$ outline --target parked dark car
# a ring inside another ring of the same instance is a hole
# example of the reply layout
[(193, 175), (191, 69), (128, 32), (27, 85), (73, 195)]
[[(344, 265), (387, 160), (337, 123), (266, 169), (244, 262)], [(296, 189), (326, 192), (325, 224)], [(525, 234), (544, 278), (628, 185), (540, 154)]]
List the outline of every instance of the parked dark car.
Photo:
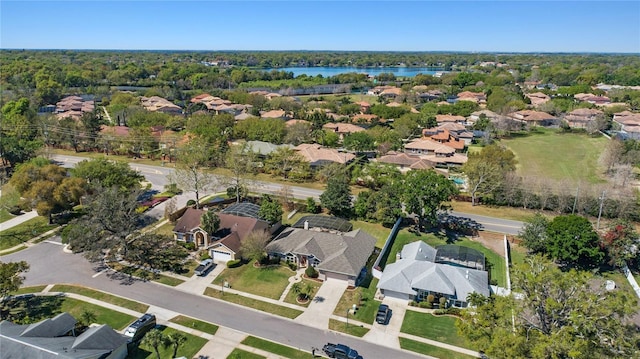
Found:
[(391, 313), (391, 311), (388, 306), (384, 304), (380, 304), (376, 315), (376, 322), (383, 325), (387, 324)]
[(359, 355), (357, 351), (343, 344), (326, 343), (322, 349), (325, 354), (330, 358), (343, 359), (363, 359), (362, 355)]

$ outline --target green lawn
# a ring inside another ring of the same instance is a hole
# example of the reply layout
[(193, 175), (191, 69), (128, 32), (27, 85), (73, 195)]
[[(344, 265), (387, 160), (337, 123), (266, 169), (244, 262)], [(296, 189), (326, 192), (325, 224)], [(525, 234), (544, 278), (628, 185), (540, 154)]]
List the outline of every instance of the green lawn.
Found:
[(262, 301), (257, 300), (240, 295), (224, 292), (208, 287), (205, 291), (204, 294), (208, 296), (255, 309), (276, 315), (292, 319), (302, 314), (302, 311)]
[(239, 349), (235, 348), (227, 358), (228, 359), (263, 359), (266, 357), (253, 353), (249, 352)]
[(147, 305), (109, 294), (99, 291), (84, 287), (71, 285), (56, 285), (49, 291), (53, 292), (74, 293), (112, 304), (145, 314), (149, 307)]
[(592, 183), (599, 183), (604, 182), (600, 175), (600, 171), (598, 167), (598, 160), (608, 141), (604, 136), (592, 137), (585, 134), (564, 133), (554, 130), (541, 130), (529, 135), (507, 139), (502, 139), (500, 142), (512, 150), (515, 154), (518, 162), (517, 169), (518, 173), (523, 176), (532, 176), (557, 180), (568, 180), (574, 183), (581, 181)]
[(353, 229), (361, 229), (377, 239), (376, 247), (381, 248), (383, 247), (385, 242), (391, 231), (391, 228), (387, 228), (377, 223), (371, 223), (363, 221), (357, 221), (354, 220), (350, 221), (353, 225)]
[[(490, 278), (496, 280), (499, 286), (506, 286), (505, 262), (504, 258), (495, 252), (485, 247), (478, 242), (474, 242), (465, 237), (460, 237), (451, 244), (468, 247), (479, 251), (485, 255), (485, 262), (490, 274)], [(421, 240), (434, 247), (441, 245), (447, 244), (447, 240), (446, 236), (436, 235), (432, 233), (421, 233), (419, 236), (403, 228), (398, 234), (389, 254), (386, 264), (392, 263), (396, 261), (396, 255), (402, 248), (406, 244), (419, 240)]]
[(136, 319), (135, 317), (116, 311), (103, 307), (82, 301), (71, 298), (64, 298), (59, 312), (67, 312), (75, 318), (79, 320), (83, 312), (86, 311), (92, 312), (96, 318), (94, 323), (107, 324), (116, 330), (122, 330)]
[[(179, 348), (176, 355), (179, 357), (183, 356), (187, 358), (193, 358), (200, 349), (207, 343), (206, 339), (182, 332), (187, 338), (187, 341), (181, 346)], [(157, 358), (154, 349), (141, 343), (137, 348), (130, 350), (127, 359), (153, 359)], [(160, 358), (172, 358), (173, 348), (161, 346), (159, 348)], [(171, 328), (160, 326), (159, 328), (165, 336), (166, 335), (179, 331)]]
[(57, 227), (57, 225), (49, 225), (47, 217), (40, 217), (40, 216), (31, 219), (16, 226), (0, 232), (0, 250), (2, 250), (10, 248), (25, 242), (39, 235)]
[(349, 318), (353, 318), (361, 322), (372, 324), (375, 319), (375, 315), (379, 305), (381, 303), (374, 299), (378, 279), (373, 278), (369, 283), (363, 283), (363, 286), (359, 286), (352, 290), (346, 290), (343, 294), (339, 302), (334, 311), (335, 316), (347, 317), (347, 310), (351, 308), (353, 304), (358, 304), (358, 309), (355, 315), (349, 313)]
[(288, 278), (296, 274), (291, 269), (285, 266), (271, 266), (264, 268), (255, 268), (252, 263), (248, 263), (236, 268), (227, 268), (214, 280), (213, 284), (222, 285), (226, 280), (233, 289), (273, 299), (279, 299), (284, 290), (288, 284)]
[(405, 338), (399, 338), (401, 348), (407, 350), (413, 351), (419, 353), (430, 356), (443, 359), (463, 359), (474, 358), (474, 357), (428, 344), (420, 342)]
[(16, 291), (11, 294), (13, 295), (25, 294), (34, 293), (39, 293), (43, 291), (46, 287), (46, 285), (39, 285), (41, 286), (37, 286), (23, 287)]
[[(301, 303), (297, 302), (297, 294), (290, 290), (287, 294), (284, 300), (285, 302), (301, 306), (308, 307), (311, 302), (309, 299), (306, 303)], [(301, 284), (303, 287), (310, 283), (313, 287), (313, 291), (309, 294), (309, 298), (313, 298), (320, 287), (322, 283), (309, 279), (303, 278)]]
[(435, 316), (431, 314), (407, 310), (404, 319), (401, 329), (401, 332), (461, 347), (469, 348), (469, 344), (467, 343), (466, 339), (458, 335), (455, 323), (459, 319), (449, 316)]
[(0, 198), (0, 223), (4, 222), (8, 220), (16, 217), (8, 212), (7, 209), (14, 206), (18, 204), (20, 198), (20, 194), (9, 184), (5, 184), (2, 188), (2, 192)]
[(291, 359), (308, 359), (312, 358), (311, 353), (299, 350), (283, 345), (262, 339), (250, 336), (242, 341), (242, 344), (256, 348)]
[(172, 322), (178, 324), (207, 333), (212, 334), (210, 335), (215, 335), (218, 329), (217, 325), (202, 321), (192, 318), (185, 316), (179, 315), (169, 320)]
[[(158, 234), (169, 236), (173, 238), (174, 233), (173, 232), (174, 226), (175, 228), (175, 223), (168, 222), (155, 229), (154, 232)], [(155, 226), (156, 224), (155, 223), (150, 226)]]
[(363, 337), (369, 330), (368, 328), (362, 327), (358, 325), (351, 324), (351, 323), (347, 325), (347, 323), (333, 319), (329, 319), (329, 329), (332, 330), (337, 331), (351, 335), (359, 337)]

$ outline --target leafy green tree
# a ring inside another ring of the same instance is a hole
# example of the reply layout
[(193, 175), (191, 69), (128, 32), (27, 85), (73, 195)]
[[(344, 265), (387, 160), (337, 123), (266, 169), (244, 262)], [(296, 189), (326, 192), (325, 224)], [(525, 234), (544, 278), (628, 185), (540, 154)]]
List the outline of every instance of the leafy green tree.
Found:
[(195, 196), (196, 208), (200, 208), (200, 193), (210, 189), (217, 182), (217, 178), (212, 174), (204, 170), (203, 167), (211, 163), (212, 157), (210, 153), (211, 147), (201, 138), (194, 138), (179, 150), (178, 159), (175, 170), (172, 175), (171, 182), (175, 183), (184, 190), (194, 192)]
[(466, 175), (468, 183), (468, 190), (471, 195), (472, 201), (472, 206), (475, 206), (478, 196), (490, 194), (501, 186), (508, 172), (515, 170), (515, 156), (512, 151), (502, 146), (494, 144), (485, 147), (480, 153), (470, 153), (468, 156), (468, 161), (462, 166), (461, 171)]
[(151, 347), (154, 351), (156, 353), (157, 359), (161, 359), (159, 351), (159, 347), (166, 341), (165, 337), (161, 330), (154, 328), (145, 334), (142, 340), (141, 344)]
[(97, 316), (94, 312), (90, 310), (85, 308), (86, 309), (83, 309), (80, 315), (80, 321), (83, 325), (87, 327), (89, 326), (97, 320)]
[(375, 149), (375, 142), (372, 136), (365, 132), (356, 132), (347, 135), (344, 137), (343, 142), (344, 147), (350, 150), (359, 151), (366, 151)]
[(354, 205), (354, 211), (357, 217), (369, 221), (377, 222), (382, 224), (386, 227), (390, 227), (394, 224), (398, 217), (402, 215), (402, 206), (400, 198), (400, 190), (394, 185), (386, 185), (377, 191), (364, 191), (359, 193)]
[(266, 247), (270, 239), (270, 234), (266, 231), (252, 231), (241, 243), (241, 247), (240, 249), (242, 257), (253, 260), (259, 262), (266, 257)]
[(638, 334), (627, 325), (629, 317), (636, 311), (636, 300), (625, 291), (606, 291), (602, 282), (596, 286), (596, 279), (587, 272), (572, 270), (563, 273), (553, 263), (541, 256), (528, 256), (523, 264), (515, 266), (512, 272), (514, 294), (508, 297), (492, 296), (485, 301), (478, 303), (474, 311), (463, 311), (463, 320), (457, 322), (458, 331), (476, 347), (492, 358), (577, 358), (600, 357), (634, 357), (638, 354), (636, 346)]
[(426, 223), (432, 226), (437, 225), (437, 212), (442, 206), (443, 202), (448, 201), (452, 196), (458, 192), (453, 182), (432, 170), (419, 170), (408, 172), (404, 178), (402, 197), (406, 213), (411, 214), (415, 214), (418, 218), (418, 225), (420, 229)]
[(220, 224), (220, 219), (217, 213), (210, 209), (204, 212), (201, 218), (201, 225), (204, 230), (211, 236), (219, 230)]
[(575, 215), (556, 216), (549, 224), (547, 228), (546, 248), (545, 251), (552, 258), (564, 263), (586, 267), (599, 266), (602, 262), (604, 255), (600, 247), (600, 239), (598, 235), (594, 230), (592, 225), (586, 218)]
[(22, 285), (25, 278), (20, 274), (27, 272), (30, 268), (27, 262), (23, 261), (15, 262), (4, 262), (0, 261), (0, 302), (4, 301), (11, 293), (17, 291)]
[(239, 146), (231, 147), (226, 156), (225, 161), (225, 167), (230, 171), (229, 175), (225, 176), (223, 180), (224, 184), (228, 185), (235, 190), (234, 196), (236, 197), (236, 202), (239, 203), (241, 198), (241, 190), (249, 185), (252, 181), (257, 172), (257, 154), (245, 144)]
[(311, 213), (313, 214), (318, 213), (319, 207), (314, 198), (312, 197), (308, 197), (306, 200), (306, 212)]
[(271, 153), (266, 161), (265, 166), (272, 174), (280, 176), (287, 180), (291, 172), (307, 163), (301, 155), (293, 149), (285, 147), (280, 147)]
[(177, 354), (178, 350), (187, 340), (186, 336), (183, 332), (176, 331), (166, 335), (164, 343), (165, 347), (173, 347), (173, 353), (172, 358), (177, 358)]
[(532, 252), (537, 253), (544, 253), (547, 245), (547, 231), (549, 224), (549, 220), (541, 214), (538, 213), (526, 221), (524, 223), (522, 231), (518, 235), (522, 240), (524, 245)]
[(282, 207), (279, 202), (272, 199), (270, 195), (266, 194), (262, 196), (262, 198), (259, 211), (258, 216), (266, 221), (270, 224), (274, 224), (282, 221), (282, 217), (283, 213)]
[(336, 176), (329, 179), (325, 191), (320, 196), (320, 201), (323, 207), (327, 208), (332, 215), (347, 218), (351, 215), (352, 206), (351, 199), (351, 192), (348, 179), (344, 174), (339, 176)]
[(126, 162), (115, 161), (111, 161), (104, 158), (84, 160), (77, 164), (71, 171), (74, 177), (85, 179), (93, 188), (101, 188), (116, 187), (125, 190), (130, 190), (140, 188), (140, 182), (145, 179), (138, 171), (132, 170)]
[(123, 258), (132, 264), (153, 270), (170, 271), (178, 272), (182, 267), (182, 262), (188, 255), (188, 251), (183, 247), (177, 244), (173, 237), (152, 232), (138, 233), (132, 233), (132, 238), (127, 251)]
[(602, 244), (607, 254), (609, 264), (615, 266), (622, 267), (628, 263), (626, 262), (635, 258), (636, 258), (640, 241), (640, 237), (633, 227), (633, 225), (626, 221), (622, 220), (617, 220), (611, 224), (602, 238)]

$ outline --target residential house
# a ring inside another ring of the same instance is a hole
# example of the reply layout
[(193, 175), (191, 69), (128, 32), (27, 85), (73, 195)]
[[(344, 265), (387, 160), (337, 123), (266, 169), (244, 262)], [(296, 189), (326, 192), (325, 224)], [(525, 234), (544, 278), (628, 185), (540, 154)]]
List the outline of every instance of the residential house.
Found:
[(485, 94), (481, 92), (475, 93), (477, 92), (465, 91), (464, 91), (459, 93), (458, 92), (457, 97), (458, 101), (470, 101), (479, 104), (486, 104), (487, 99)]
[(545, 112), (532, 110), (521, 110), (508, 114), (508, 116), (515, 120), (528, 125), (543, 126), (547, 127), (548, 126), (558, 125), (558, 118), (552, 115)]
[(595, 109), (579, 108), (573, 110), (566, 115), (564, 119), (568, 124), (572, 128), (587, 128), (599, 118), (602, 118), (604, 115), (603, 111)]
[(541, 92), (533, 92), (535, 93), (531, 93), (525, 94), (525, 97), (529, 98), (530, 101), (532, 106), (536, 107), (550, 101), (551, 98), (547, 95)]
[(286, 127), (290, 127), (297, 124), (304, 124), (311, 125), (311, 122), (305, 120), (297, 119), (292, 119), (287, 121), (286, 120), (285, 125)]
[(343, 140), (345, 135), (365, 131), (365, 129), (359, 126), (348, 123), (328, 123), (323, 125), (323, 129), (334, 132), (339, 135), (340, 140)]
[(456, 153), (456, 149), (450, 146), (443, 144), (432, 139), (417, 139), (405, 145), (405, 153), (409, 155), (418, 156), (422, 159), (429, 161), (438, 165), (447, 167), (454, 166), (460, 166), (467, 162), (467, 156), (460, 153)]
[(146, 97), (142, 96), (141, 99), (141, 104), (147, 111), (156, 112), (160, 112), (172, 114), (182, 114), (182, 108), (165, 99), (161, 97), (157, 96)]
[(361, 102), (356, 102), (354, 103), (360, 106), (361, 113), (365, 114), (369, 113), (369, 112), (371, 108), (371, 104), (365, 101), (359, 101)]
[(255, 153), (260, 157), (265, 158), (275, 151), (280, 148), (289, 148), (293, 150), (294, 146), (290, 144), (286, 144), (278, 145), (268, 142), (260, 141), (247, 141), (246, 143), (248, 148)]
[(233, 117), (237, 121), (241, 121), (245, 120), (249, 118), (255, 117), (257, 116), (250, 115), (252, 114), (245, 112), (243, 112)]
[(0, 353), (2, 358), (72, 359), (123, 359), (127, 357), (127, 338), (105, 324), (91, 327), (79, 335), (75, 335), (76, 318), (67, 313), (61, 313), (54, 317), (31, 324), (20, 325), (7, 321), (0, 322)]
[[(431, 138), (444, 144), (448, 144), (456, 149), (461, 151), (466, 146), (470, 145), (473, 139), (473, 132), (467, 130), (466, 127), (458, 123), (446, 122), (436, 127), (423, 130), (423, 136), (427, 138)], [(460, 143), (463, 143), (462, 147)]]
[(258, 231), (269, 231), (270, 225), (265, 221), (255, 217), (243, 216), (235, 214), (227, 214), (224, 210), (218, 214), (220, 221), (219, 229), (211, 235), (204, 230), (201, 225), (201, 219), (206, 209), (201, 209), (187, 208), (184, 214), (177, 222), (173, 230), (175, 240), (194, 244), (199, 248), (207, 250), (214, 261), (221, 262), (226, 262), (230, 260), (239, 259), (241, 243), (251, 232)]
[(623, 136), (623, 138), (628, 138), (633, 139), (640, 140), (640, 113), (633, 113), (629, 111), (624, 111), (619, 113), (615, 113), (613, 117), (613, 121), (616, 126), (619, 127), (619, 131)]
[(69, 117), (75, 120), (80, 120), (84, 113), (92, 113), (95, 109), (95, 104), (93, 100), (85, 100), (79, 96), (67, 96), (56, 103), (54, 112), (56, 113), (56, 118), (60, 119)]
[(334, 149), (325, 148), (318, 144), (300, 144), (294, 148), (304, 159), (310, 163), (311, 167), (318, 167), (330, 163), (336, 163), (345, 164), (350, 162), (356, 157), (355, 154), (346, 152), (340, 152)]
[(286, 111), (282, 110), (273, 110), (269, 111), (263, 111), (259, 114), (261, 118), (278, 119), (285, 119), (286, 117)]
[(398, 153), (393, 151), (375, 160), (378, 162), (393, 165), (399, 168), (401, 172), (406, 172), (410, 170), (429, 169), (434, 168), (436, 164), (424, 159), (423, 159), (418, 156), (412, 156), (405, 153)]
[(381, 96), (387, 98), (394, 98), (401, 94), (402, 90), (401, 89), (394, 86), (388, 86), (384, 85), (386, 86), (377, 86), (369, 90), (367, 93), (369, 95)]
[(436, 115), (436, 122), (439, 124), (450, 122), (463, 124), (466, 122), (466, 118), (462, 116), (456, 115)]
[(377, 121), (379, 121), (379, 117), (377, 115), (371, 114), (355, 114), (351, 119), (352, 123), (365, 124), (369, 124), (374, 123)]
[(319, 279), (323, 280), (334, 279), (347, 281), (350, 286), (357, 286), (366, 276), (367, 271), (366, 266), (368, 260), (375, 248), (376, 239), (364, 231), (360, 229), (347, 232), (329, 231), (319, 228), (309, 228), (308, 224), (303, 228), (287, 228), (274, 240), (265, 247), (271, 257), (277, 257), (295, 264), (300, 268), (311, 266), (319, 272)]
[(396, 262), (386, 265), (377, 287), (384, 296), (407, 300), (424, 301), (431, 295), (435, 298), (434, 303), (439, 303), (439, 298), (444, 297), (450, 307), (468, 307), (467, 298), (469, 294), (476, 293), (488, 297), (490, 293), (488, 273), (485, 269), (484, 254), (470, 248), (452, 245), (446, 245), (433, 248), (421, 240), (408, 244), (403, 247)]

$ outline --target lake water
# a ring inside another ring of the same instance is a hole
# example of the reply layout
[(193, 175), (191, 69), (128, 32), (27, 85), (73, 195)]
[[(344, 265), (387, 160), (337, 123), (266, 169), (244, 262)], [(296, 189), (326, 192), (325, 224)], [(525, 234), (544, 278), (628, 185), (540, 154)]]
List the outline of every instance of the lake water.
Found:
[(280, 71), (293, 72), (295, 78), (296, 77), (302, 75), (313, 77), (320, 75), (324, 77), (329, 77), (345, 73), (365, 73), (374, 76), (384, 73), (392, 73), (397, 77), (413, 77), (419, 74), (426, 74), (433, 75), (437, 72), (443, 72), (443, 69), (424, 67), (366, 67), (368, 68), (360, 67), (286, 67), (284, 68), (279, 68), (265, 69), (265, 71), (275, 70)]

